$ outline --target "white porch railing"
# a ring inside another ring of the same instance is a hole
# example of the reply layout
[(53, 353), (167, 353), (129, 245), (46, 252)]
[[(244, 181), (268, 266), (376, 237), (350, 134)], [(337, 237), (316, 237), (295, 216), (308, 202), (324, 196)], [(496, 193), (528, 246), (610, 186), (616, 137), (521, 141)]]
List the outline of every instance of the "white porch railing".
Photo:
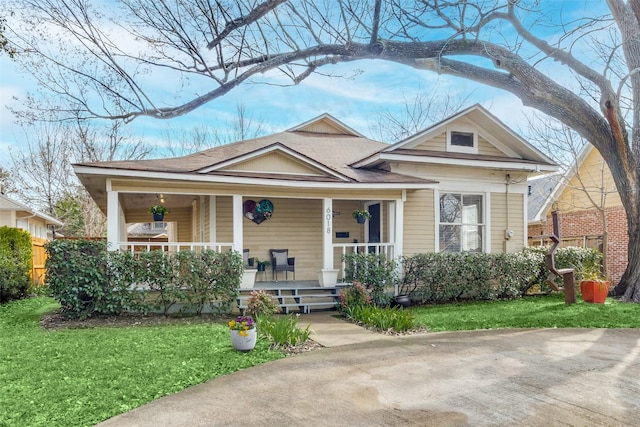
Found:
[(337, 248), (340, 252), (341, 265), (340, 272), (340, 277), (343, 282), (345, 279), (345, 274), (346, 264), (344, 260), (344, 255), (356, 252), (358, 253), (383, 254), (389, 259), (394, 259), (396, 251), (395, 248), (395, 243), (346, 243), (344, 244), (333, 244), (334, 251), (334, 255)]
[(134, 253), (155, 250), (159, 250), (171, 252), (177, 252), (181, 250), (191, 250), (193, 251), (209, 249), (217, 252), (221, 252), (233, 249), (233, 243), (219, 242), (119, 242), (118, 247), (120, 250), (127, 251)]

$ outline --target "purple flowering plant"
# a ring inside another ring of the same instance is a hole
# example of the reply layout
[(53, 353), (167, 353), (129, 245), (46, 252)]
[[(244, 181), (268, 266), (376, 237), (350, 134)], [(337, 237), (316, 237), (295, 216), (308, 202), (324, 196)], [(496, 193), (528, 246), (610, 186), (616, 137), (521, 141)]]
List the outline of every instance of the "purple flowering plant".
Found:
[(248, 336), (248, 330), (255, 328), (255, 323), (253, 318), (249, 316), (239, 316), (234, 320), (229, 321), (228, 324), (230, 330), (238, 330), (240, 336)]

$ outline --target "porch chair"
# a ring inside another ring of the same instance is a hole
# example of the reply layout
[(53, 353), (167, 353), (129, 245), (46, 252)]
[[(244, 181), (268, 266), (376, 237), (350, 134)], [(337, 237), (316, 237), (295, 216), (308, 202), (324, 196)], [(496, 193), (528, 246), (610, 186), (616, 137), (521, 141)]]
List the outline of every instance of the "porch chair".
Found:
[(254, 258), (251, 258), (249, 257), (250, 249), (243, 249), (243, 260), (244, 268), (253, 267), (254, 265)]
[(295, 281), (295, 257), (288, 257), (288, 249), (270, 249), (269, 251), (271, 259), (272, 271), (272, 279), (277, 281), (277, 273), (281, 271), (285, 271), (285, 280), (288, 280), (288, 273), (289, 271), (293, 272), (293, 280)]

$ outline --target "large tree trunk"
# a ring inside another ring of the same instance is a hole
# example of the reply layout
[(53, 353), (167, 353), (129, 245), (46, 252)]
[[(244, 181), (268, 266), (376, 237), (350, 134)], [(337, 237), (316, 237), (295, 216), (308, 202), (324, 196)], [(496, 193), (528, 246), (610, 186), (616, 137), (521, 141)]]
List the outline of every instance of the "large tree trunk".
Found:
[(628, 265), (620, 281), (616, 287), (612, 289), (611, 294), (615, 296), (621, 296), (621, 301), (633, 302), (640, 303), (640, 262), (637, 261), (640, 260), (640, 218), (636, 217), (628, 219), (629, 233), (628, 256)]

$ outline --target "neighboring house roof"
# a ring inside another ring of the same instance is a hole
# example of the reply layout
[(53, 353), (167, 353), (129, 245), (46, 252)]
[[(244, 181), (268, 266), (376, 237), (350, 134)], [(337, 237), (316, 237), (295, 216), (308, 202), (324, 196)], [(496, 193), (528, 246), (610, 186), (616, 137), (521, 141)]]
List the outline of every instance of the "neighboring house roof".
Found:
[(551, 209), (554, 202), (556, 202), (574, 177), (594, 148), (592, 144), (586, 143), (580, 152), (579, 152), (574, 164), (567, 171), (564, 175), (558, 174), (550, 175), (540, 178), (534, 178), (528, 181), (531, 186), (531, 195), (528, 200), (528, 222), (531, 223), (542, 221), (546, 218), (546, 213)]
[(528, 217), (528, 223), (533, 223), (538, 222), (546, 218), (545, 214), (553, 201), (554, 195), (559, 194), (557, 190), (564, 181), (561, 174), (552, 174), (541, 177), (534, 178), (528, 181), (530, 189), (527, 201)]
[[(558, 170), (558, 165), (552, 160), (523, 139), (481, 105), (476, 104), (449, 117), (433, 125), (422, 131), (384, 149), (353, 164), (356, 167), (371, 167), (389, 161), (399, 161), (492, 168), (533, 171), (538, 172), (554, 172)], [(415, 150), (417, 146), (430, 139), (446, 132), (453, 122), (468, 124), (479, 131), (480, 135), (484, 138), (504, 155), (491, 155), (460, 153), (446, 151), (424, 150)]]
[(168, 230), (167, 223), (161, 222), (147, 222), (145, 223), (133, 223), (127, 227), (127, 235), (130, 237), (143, 238), (158, 239), (163, 238), (167, 238), (168, 234)]
[(19, 219), (25, 219), (31, 217), (36, 217), (44, 220), (46, 225), (52, 225), (61, 226), (64, 224), (57, 219), (33, 209), (22, 203), (11, 199), (4, 194), (0, 194), (0, 211), (16, 211)]

